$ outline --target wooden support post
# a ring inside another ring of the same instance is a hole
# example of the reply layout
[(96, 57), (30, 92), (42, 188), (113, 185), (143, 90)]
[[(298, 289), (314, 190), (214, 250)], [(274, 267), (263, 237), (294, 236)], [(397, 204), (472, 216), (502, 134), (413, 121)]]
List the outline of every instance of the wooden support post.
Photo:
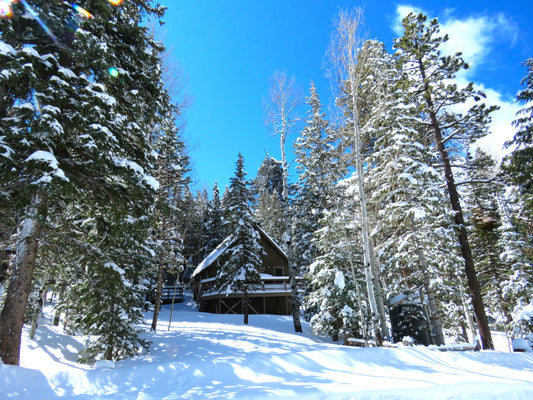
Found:
[(252, 306), (250, 299), (249, 298), (248, 306), (251, 310), (255, 312), (255, 314), (259, 314), (256, 309)]

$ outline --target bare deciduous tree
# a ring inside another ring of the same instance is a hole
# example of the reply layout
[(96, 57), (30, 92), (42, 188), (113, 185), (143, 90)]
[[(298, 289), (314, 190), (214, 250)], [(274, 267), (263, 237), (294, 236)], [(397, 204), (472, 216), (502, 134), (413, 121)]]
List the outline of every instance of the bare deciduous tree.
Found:
[(362, 136), (359, 109), (360, 97), (358, 89), (365, 78), (358, 68), (360, 61), (360, 50), (362, 43), (360, 35), (363, 19), (362, 10), (358, 8), (351, 12), (341, 11), (338, 16), (331, 39), (328, 54), (332, 67), (332, 75), (339, 87), (343, 87), (347, 95), (349, 95), (351, 104), (346, 110), (350, 113), (347, 117), (353, 138), (358, 186), (358, 199), (361, 209), (363, 245), (366, 281), (375, 337), (378, 343), (382, 342), (383, 336), (388, 337), (388, 332), (385, 313), (383, 290), (381, 284), (380, 275), (370, 234), (370, 227), (364, 183), (364, 169), (362, 157)]
[(284, 203), (285, 229), (285, 237), (290, 279), (292, 294), (292, 311), (294, 327), (296, 332), (302, 332), (300, 317), (300, 304), (296, 279), (298, 275), (298, 268), (294, 264), (292, 252), (293, 248), (292, 243), (293, 228), (292, 217), (289, 206), (288, 189), (288, 165), (286, 157), (285, 145), (288, 136), (293, 130), (299, 119), (296, 116), (296, 110), (301, 101), (295, 78), (293, 76), (288, 77), (286, 71), (277, 71), (272, 74), (269, 95), (269, 99), (266, 105), (267, 116), (266, 123), (273, 128), (273, 135), (279, 135), (280, 139), (281, 161), (283, 173), (283, 190), (282, 195)]

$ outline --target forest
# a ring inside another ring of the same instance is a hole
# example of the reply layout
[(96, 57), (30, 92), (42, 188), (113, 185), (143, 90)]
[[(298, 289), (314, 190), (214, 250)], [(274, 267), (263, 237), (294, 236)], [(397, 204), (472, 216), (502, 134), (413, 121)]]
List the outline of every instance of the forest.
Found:
[[(524, 337), (533, 332), (533, 57), (524, 61), (525, 74), (517, 100), (522, 107), (513, 124), (517, 131), (501, 164), (474, 146), (476, 141), (488, 134), (492, 108), (472, 83), (460, 87), (453, 78), (468, 66), (460, 55), (441, 55), (447, 36), (440, 34), (438, 21), (413, 13), (403, 20), (404, 33), (390, 53), (382, 42), (360, 37), (361, 10), (339, 12), (328, 49), (329, 69), (335, 92), (335, 109), (328, 115), (312, 82), (306, 98), (307, 114), (297, 116), (294, 79), (281, 72), (273, 73), (268, 110), (269, 127), (280, 139), (281, 161), (267, 155), (253, 180), (246, 179), (245, 157), (239, 153), (230, 186), (221, 192), (216, 183), (211, 192), (192, 190), (191, 165), (183, 135), (186, 101), (172, 90), (163, 47), (144, 21), (161, 19), (165, 9), (148, 0), (114, 1), (83, 1), (76, 7), (64, 2), (32, 1), (32, 10), (46, 20), (26, 17), (26, 2), (10, 2), (0, 25), (0, 357), (5, 364), (19, 364), (22, 326), (28, 324), (34, 334), (47, 293), (54, 293), (56, 324), (63, 324), (65, 331), (90, 337), (79, 359), (123, 360), (150, 346), (136, 326), (143, 318), (149, 292), (157, 292), (152, 329), (156, 331), (162, 285), (179, 277), (184, 285), (197, 265), (228, 236), (233, 235), (231, 259), (219, 270), (220, 290), (249, 291), (258, 283), (258, 225), (283, 248), (288, 257), (291, 278), (305, 277), (305, 293), (301, 297), (293, 286), (293, 319), (296, 332), (302, 317), (309, 321), (316, 335), (368, 339), (379, 345), (392, 339), (389, 327), (392, 309), (397, 305), (427, 324), (432, 344), (476, 339), (483, 349), (493, 349), (491, 329), (503, 330), (511, 337)], [(297, 175), (290, 179), (286, 151), (294, 148)], [(288, 141), (289, 135), (298, 135), (293, 147)]]

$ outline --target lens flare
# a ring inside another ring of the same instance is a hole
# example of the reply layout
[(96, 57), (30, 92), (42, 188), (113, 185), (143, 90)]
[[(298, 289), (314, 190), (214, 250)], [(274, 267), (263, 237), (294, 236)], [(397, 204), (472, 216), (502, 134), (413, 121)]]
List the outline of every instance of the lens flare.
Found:
[(73, 8), (81, 15), (87, 18), (91, 18), (93, 17), (91, 13), (81, 7), (77, 5), (73, 5)]
[(119, 5), (124, 1), (122, 0), (109, 0), (107, 1), (113, 5)]
[(116, 68), (112, 67), (110, 69), (109, 67), (108, 73), (113, 77), (117, 77), (119, 74), (119, 72)]
[(57, 40), (56, 36), (52, 33), (48, 27), (42, 20), (39, 16), (39, 15), (34, 9), (30, 7), (26, 1), (27, 0), (20, 0), (21, 2), (28, 11), (39, 24), (48, 35), (55, 41), (57, 41)]
[(0, 18), (3, 18), (7, 19), (12, 17), (13, 16), (13, 12), (11, 6), (11, 1), (0, 0)]

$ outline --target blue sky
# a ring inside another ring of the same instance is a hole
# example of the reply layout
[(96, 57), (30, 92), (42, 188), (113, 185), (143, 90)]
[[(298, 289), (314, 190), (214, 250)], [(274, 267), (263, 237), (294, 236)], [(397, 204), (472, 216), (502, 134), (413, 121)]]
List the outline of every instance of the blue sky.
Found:
[[(286, 70), (289, 75), (294, 75), (304, 95), (308, 92), (309, 82), (314, 81), (324, 103), (329, 102), (330, 86), (324, 71), (325, 54), (329, 41), (333, 20), (340, 9), (365, 8), (365, 37), (380, 40), (391, 50), (394, 37), (399, 37), (398, 24), (403, 14), (412, 9), (417, 9), (439, 19), (443, 31), (450, 35), (449, 51), (463, 51), (472, 68), (458, 80), (472, 80), (488, 93), (488, 102), (500, 105), (501, 109), (494, 117), (493, 134), (485, 142), (485, 147), (497, 155), (504, 140), (513, 134), (510, 123), (517, 108), (513, 101), (525, 71), (521, 63), (533, 55), (533, 0), (493, 1), (371, 1), (291, 0), (161, 0), (167, 8), (162, 37), (174, 60), (180, 64), (188, 79), (187, 84), (192, 103), (186, 112), (185, 138), (190, 151), (195, 188), (210, 190), (216, 180), (223, 191), (233, 173), (238, 152), (243, 154), (249, 178), (253, 178), (266, 153), (280, 158), (279, 139), (272, 136), (265, 124), (264, 102), (268, 94), (270, 76), (277, 70)], [(296, 132), (288, 140), (288, 147), (298, 137)], [(296, 179), (292, 170), (291, 182)], [(306, 109), (303, 104), (303, 118)]]

